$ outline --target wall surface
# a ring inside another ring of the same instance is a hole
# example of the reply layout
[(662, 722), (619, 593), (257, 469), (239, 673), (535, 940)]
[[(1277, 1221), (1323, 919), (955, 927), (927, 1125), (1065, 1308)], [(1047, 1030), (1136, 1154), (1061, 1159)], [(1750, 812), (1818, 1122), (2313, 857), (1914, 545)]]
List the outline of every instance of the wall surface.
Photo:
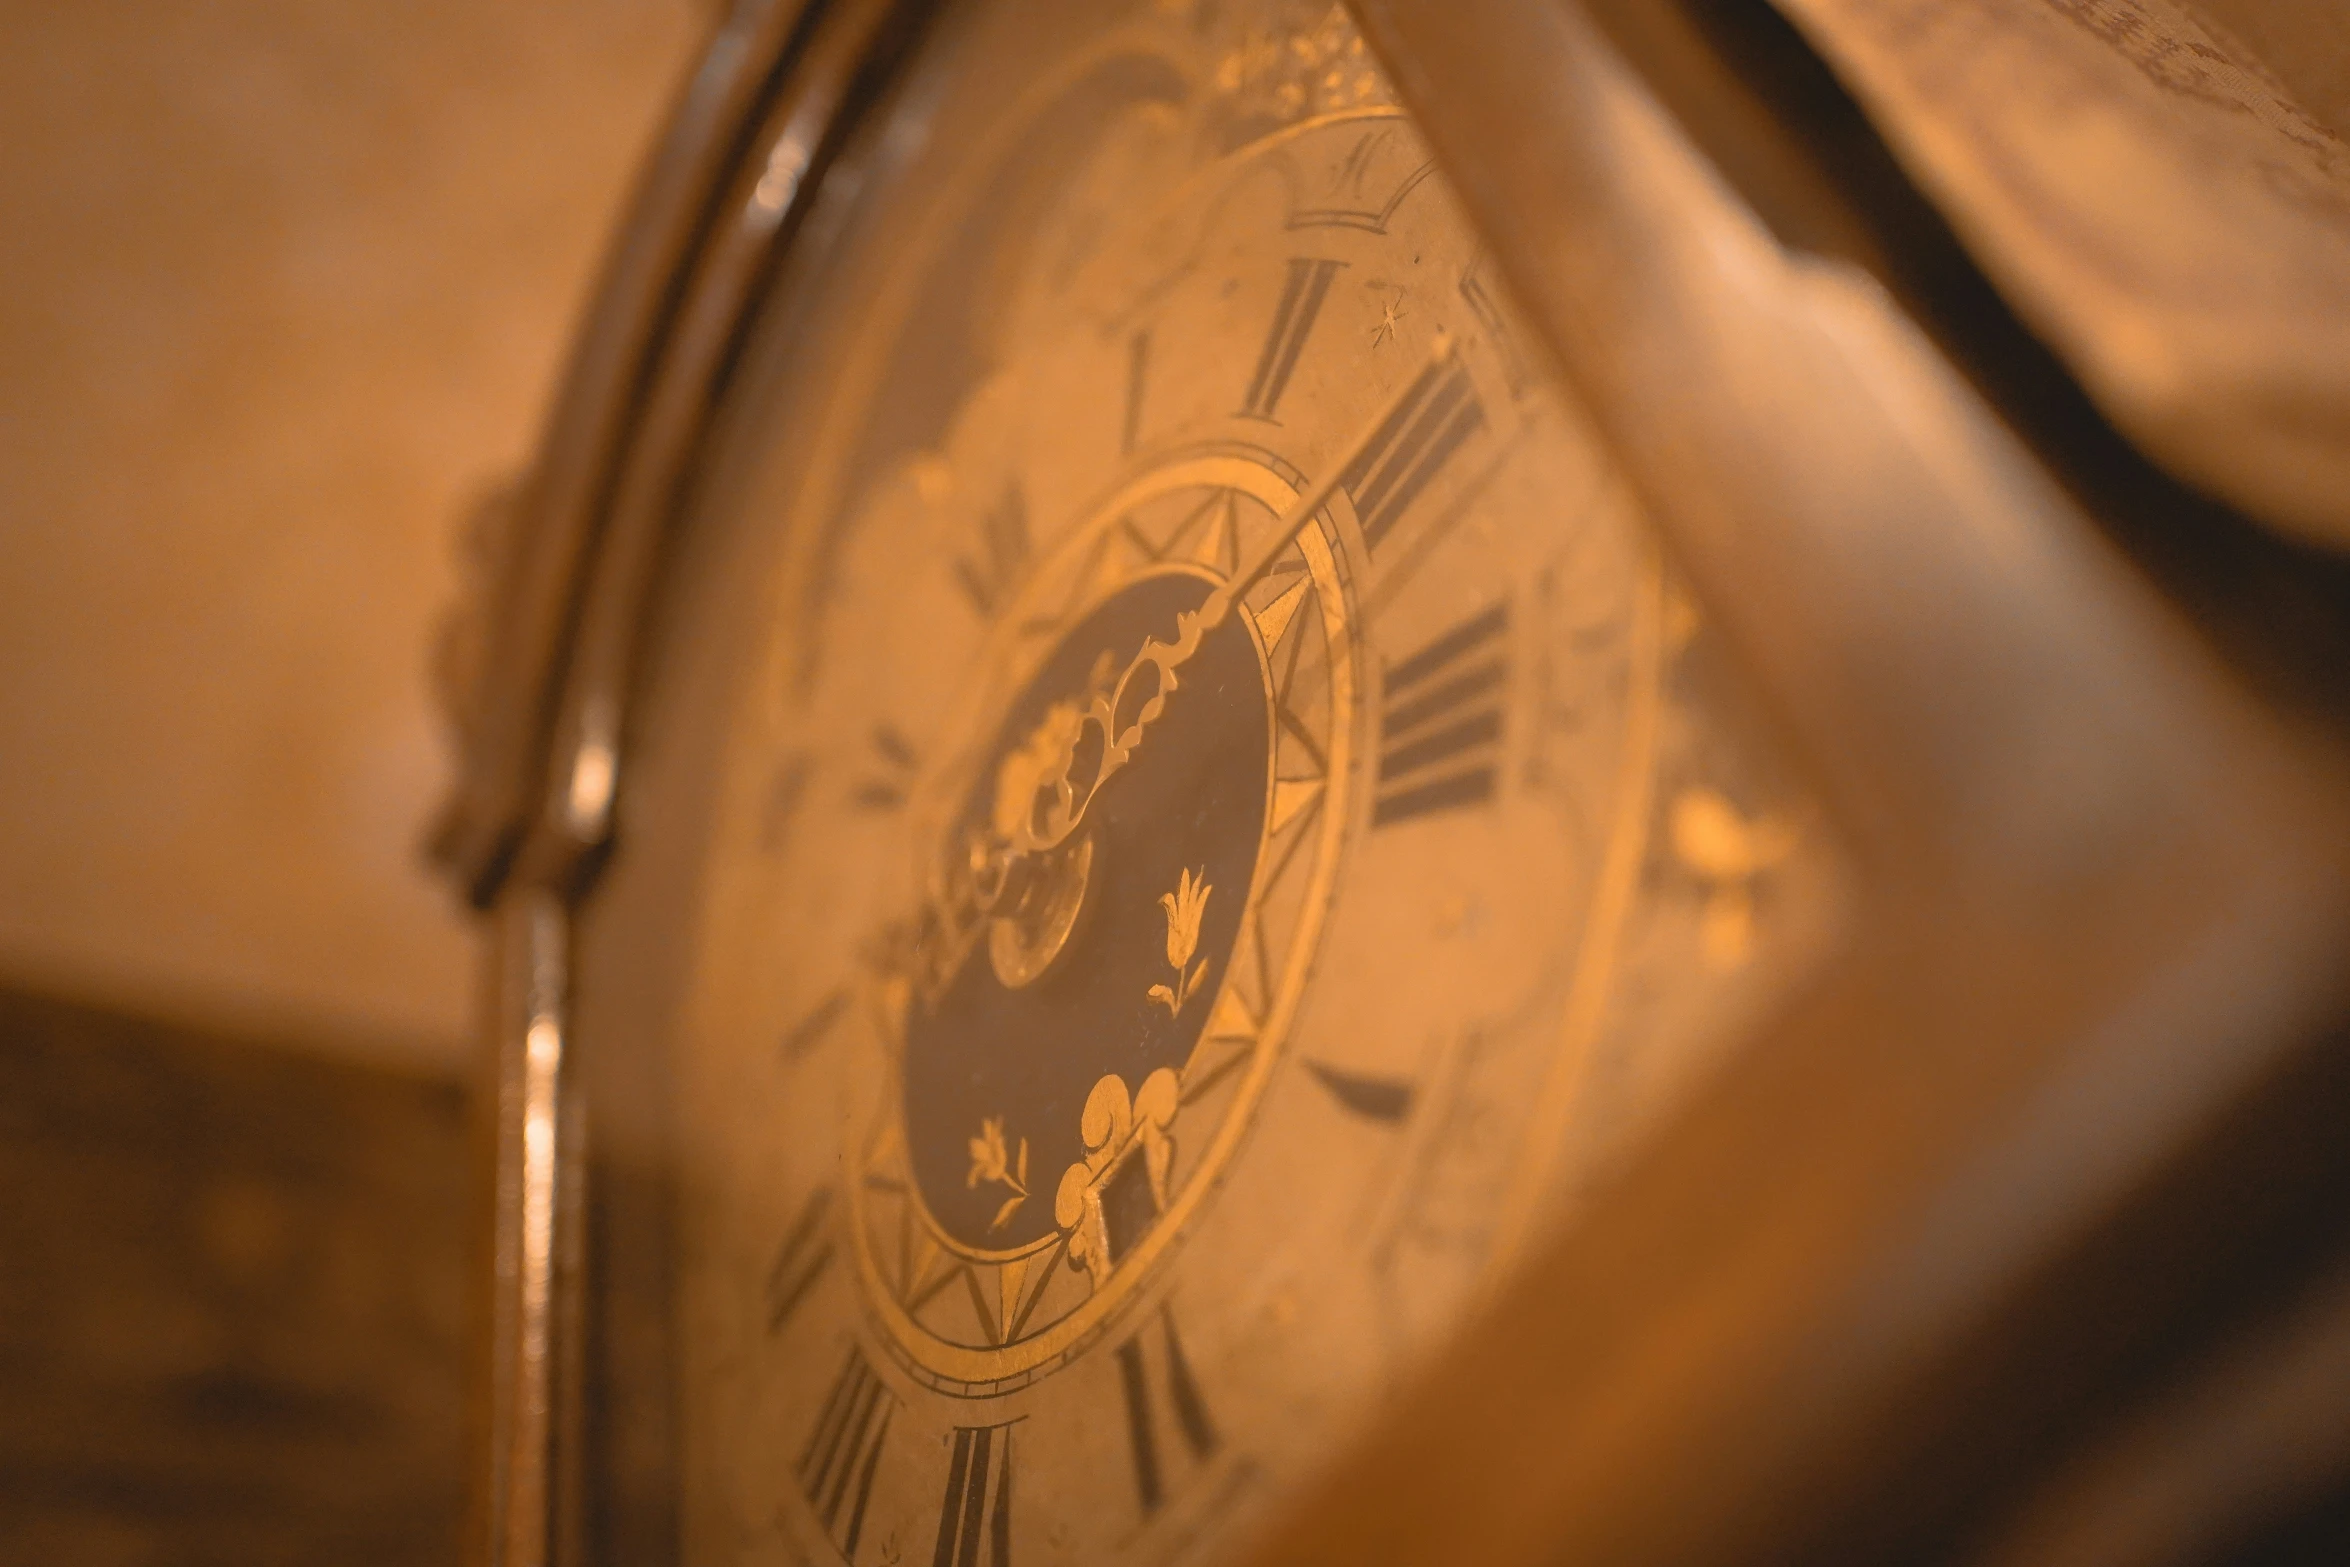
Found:
[[(448, 1065), (461, 1053), (473, 982), (469, 927), (414, 853), (448, 765), (424, 676), (435, 617), (451, 596), (457, 519), (526, 457), (593, 268), (637, 160), (715, 7), (704, 0), (151, 0), (136, 5), (0, 2), (0, 565), (0, 981), (245, 1033)], [(2203, 0), (2321, 114), (2350, 129), (2350, 7), (2337, 0)]]
[(0, 2), (0, 585), (0, 979), (199, 1023), (445, 1063), (461, 1050), (473, 985), (469, 927), (414, 852), (448, 765), (425, 674), (435, 618), (452, 594), (454, 528), (470, 503), (524, 461), (617, 206), (713, 8), (687, 0), (148, 0), (138, 5)]

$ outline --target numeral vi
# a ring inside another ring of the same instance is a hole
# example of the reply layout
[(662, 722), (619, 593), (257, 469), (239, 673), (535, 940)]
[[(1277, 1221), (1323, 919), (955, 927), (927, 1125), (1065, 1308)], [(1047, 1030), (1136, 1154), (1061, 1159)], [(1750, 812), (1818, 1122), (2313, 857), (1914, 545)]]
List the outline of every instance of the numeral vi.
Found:
[(1014, 1422), (985, 1427), (956, 1428), (933, 1561), (934, 1567), (980, 1567), (982, 1542), (986, 1545), (985, 1567), (1010, 1567), (1010, 1542)]

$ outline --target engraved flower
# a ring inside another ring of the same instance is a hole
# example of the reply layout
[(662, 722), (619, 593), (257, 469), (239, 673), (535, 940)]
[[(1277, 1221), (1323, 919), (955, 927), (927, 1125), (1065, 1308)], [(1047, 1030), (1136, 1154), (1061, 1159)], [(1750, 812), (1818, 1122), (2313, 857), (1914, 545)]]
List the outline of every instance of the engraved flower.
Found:
[(1001, 1229), (1027, 1198), (1028, 1143), (1020, 1138), (1016, 1162), (1011, 1158), (1003, 1130), (1003, 1117), (984, 1118), (980, 1134), (966, 1142), (972, 1161), (966, 1182), (967, 1188), (974, 1188), (983, 1181), (1003, 1184), (1014, 1194), (999, 1208), (990, 1229)]
[(1167, 916), (1166, 958), (1177, 974), (1174, 985), (1161, 984), (1150, 987), (1149, 998), (1166, 1005), (1171, 1015), (1178, 1015), (1187, 999), (1195, 992), (1208, 966), (1204, 960), (1186, 970), (1196, 950), (1205, 908), (1214, 888), (1204, 881), (1204, 868), (1197, 874), (1188, 869), (1181, 872), (1177, 889), (1158, 899)]

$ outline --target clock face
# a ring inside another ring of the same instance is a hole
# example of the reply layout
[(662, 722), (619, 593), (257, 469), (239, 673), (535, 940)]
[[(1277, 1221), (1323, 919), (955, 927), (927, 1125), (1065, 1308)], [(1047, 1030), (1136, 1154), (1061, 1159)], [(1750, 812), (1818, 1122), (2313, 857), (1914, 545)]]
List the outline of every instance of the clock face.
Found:
[(753, 324), (693, 507), (726, 537), (731, 621), (672, 614), (671, 640), (724, 643), (694, 838), (676, 992), (660, 1023), (677, 1178), (683, 1552), (690, 1561), (1063, 1562), (1164, 1559), (1237, 1541), (1465, 1314), (1531, 1231), (1555, 1222), (1798, 963), (1834, 900), (1820, 833), (1736, 701), (1735, 682), (1586, 423), (1514, 322), (1499, 278), (1342, 12), (1325, 5), (1007, 4), (948, 7), (781, 272)]

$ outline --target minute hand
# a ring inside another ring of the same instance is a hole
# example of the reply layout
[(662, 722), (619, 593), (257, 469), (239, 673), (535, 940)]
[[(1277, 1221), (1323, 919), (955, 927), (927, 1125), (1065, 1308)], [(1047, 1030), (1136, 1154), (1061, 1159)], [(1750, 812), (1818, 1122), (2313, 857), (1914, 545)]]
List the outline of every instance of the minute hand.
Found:
[(1423, 397), (1429, 385), (1452, 365), (1456, 350), (1448, 333), (1437, 333), (1424, 368), (1366, 424), (1319, 481), (1295, 501), (1234, 574), (1210, 593), (1199, 609), (1179, 614), (1173, 643), (1146, 640), (1114, 685), (1093, 694), (1070, 748), (1069, 759), (1051, 793), (1012, 833), (1009, 848), (1019, 856), (1049, 851), (1070, 840), (1107, 782), (1127, 765), (1178, 683), (1178, 671), (1323, 509), (1364, 457), (1393, 435), (1393, 429)]

